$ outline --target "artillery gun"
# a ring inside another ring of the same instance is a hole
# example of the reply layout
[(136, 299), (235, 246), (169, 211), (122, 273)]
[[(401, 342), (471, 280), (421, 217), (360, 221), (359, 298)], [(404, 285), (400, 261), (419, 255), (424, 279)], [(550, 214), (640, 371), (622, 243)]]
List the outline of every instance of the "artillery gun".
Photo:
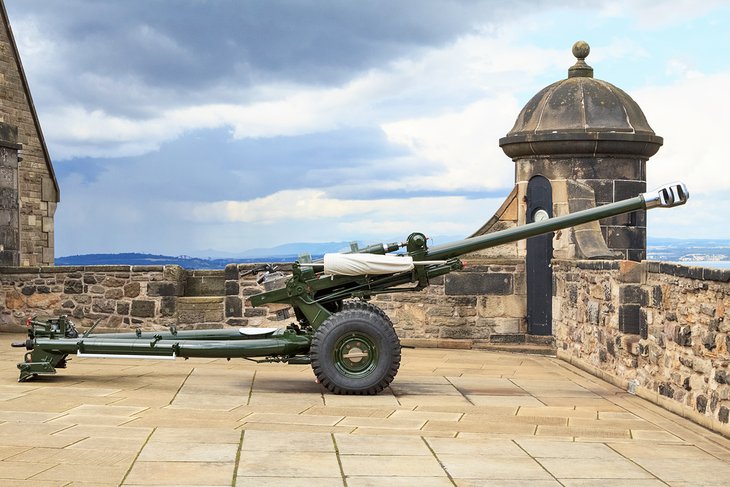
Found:
[(69, 354), (85, 357), (172, 359), (177, 357), (244, 358), (263, 357), (263, 361), (311, 365), (318, 382), (335, 394), (377, 394), (392, 382), (399, 369), (401, 357), (400, 343), (389, 316), (367, 300), (377, 294), (424, 290), (433, 278), (464, 268), (459, 256), (482, 249), (633, 211), (683, 205), (690, 197), (684, 184), (673, 183), (629, 199), (484, 235), (429, 248), (423, 233), (411, 233), (404, 243), (377, 244), (348, 254), (327, 254), (318, 262), (294, 262), (289, 278), (268, 265), (261, 269), (266, 273), (259, 279), (267, 290), (250, 297), (251, 306), (257, 307), (272, 304), (289, 304), (293, 309), (297, 321), (284, 328), (251, 328), (204, 330), (178, 330), (173, 327), (167, 332), (144, 332), (92, 334), (93, 326), (81, 336), (71, 321), (64, 316), (42, 320), (28, 320), (28, 339), (12, 346), (28, 348), (23, 361), (17, 365), (20, 370), (19, 381), (25, 381), (41, 374), (54, 374), (57, 368), (65, 368)]

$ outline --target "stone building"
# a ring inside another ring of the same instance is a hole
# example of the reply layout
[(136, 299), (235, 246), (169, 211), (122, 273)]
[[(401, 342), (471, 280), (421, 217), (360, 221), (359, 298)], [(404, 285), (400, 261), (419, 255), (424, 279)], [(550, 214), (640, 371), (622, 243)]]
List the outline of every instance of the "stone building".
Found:
[(23, 266), (50, 265), (54, 264), (54, 216), (60, 194), (58, 184), (17, 48), (9, 22), (4, 2), (0, 0), (0, 15), (2, 19), (0, 32), (0, 265), (19, 265)]

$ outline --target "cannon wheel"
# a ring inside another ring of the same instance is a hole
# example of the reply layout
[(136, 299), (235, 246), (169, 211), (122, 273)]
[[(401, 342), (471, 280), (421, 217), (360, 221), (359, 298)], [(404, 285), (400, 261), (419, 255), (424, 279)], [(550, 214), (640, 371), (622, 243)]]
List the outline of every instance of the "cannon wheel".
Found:
[(368, 395), (377, 394), (391, 383), (398, 371), (401, 357), (400, 343), (390, 320), (384, 312), (371, 304), (359, 301), (349, 301), (344, 303), (342, 311), (334, 314), (317, 329), (313, 338), (310, 355), (312, 367), (319, 382), (330, 391), (336, 394), (357, 394)]

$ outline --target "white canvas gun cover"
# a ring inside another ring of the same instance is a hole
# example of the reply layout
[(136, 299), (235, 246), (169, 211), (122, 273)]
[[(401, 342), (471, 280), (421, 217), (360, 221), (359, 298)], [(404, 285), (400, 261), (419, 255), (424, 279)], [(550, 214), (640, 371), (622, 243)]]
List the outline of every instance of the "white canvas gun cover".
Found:
[(421, 265), (442, 264), (446, 261), (413, 261), (412, 257), (406, 255), (402, 256), (394, 255), (383, 255), (364, 253), (354, 253), (348, 254), (332, 253), (324, 254), (324, 273), (330, 275), (354, 276), (361, 275), (375, 275), (390, 274), (412, 270), (415, 265)]

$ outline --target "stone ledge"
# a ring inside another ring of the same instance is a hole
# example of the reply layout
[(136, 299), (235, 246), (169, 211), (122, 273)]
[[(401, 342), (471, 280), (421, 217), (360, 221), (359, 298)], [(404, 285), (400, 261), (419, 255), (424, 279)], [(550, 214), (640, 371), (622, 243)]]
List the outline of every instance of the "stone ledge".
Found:
[[(708, 429), (724, 436), (730, 439), (730, 424), (724, 424), (719, 422), (708, 416), (702, 414), (689, 407), (674, 400), (661, 396), (658, 392), (650, 390), (644, 387), (639, 386), (635, 388), (635, 395), (660, 407), (665, 410), (687, 419)], [(566, 362), (625, 391), (629, 394), (629, 381), (611, 374), (580, 359), (565, 351), (557, 349), (557, 358)]]
[(646, 261), (646, 270), (650, 273), (670, 275), (672, 276), (719, 282), (730, 282), (730, 269), (720, 269), (662, 262), (656, 261)]
[(178, 304), (223, 304), (225, 297), (223, 296), (208, 296), (202, 297), (177, 297)]
[(524, 335), (520, 335), (523, 341), (515, 342), (516, 341), (493, 342), (486, 340), (456, 339), (428, 338), (402, 338), (400, 341), (403, 346), (409, 348), (434, 348), (472, 350), (504, 351), (508, 352), (533, 354), (555, 356), (556, 352), (554, 345), (545, 343), (524, 343)]
[(163, 272), (165, 266), (161, 265), (134, 265), (130, 267), (132, 272)]
[(576, 260), (554, 259), (552, 263), (570, 268), (575, 268), (585, 270), (617, 270), (620, 266), (620, 260)]
[(543, 344), (515, 343), (485, 343), (473, 348), (479, 350), (504, 352), (529, 354), (551, 356), (556, 356), (556, 350), (554, 346)]

